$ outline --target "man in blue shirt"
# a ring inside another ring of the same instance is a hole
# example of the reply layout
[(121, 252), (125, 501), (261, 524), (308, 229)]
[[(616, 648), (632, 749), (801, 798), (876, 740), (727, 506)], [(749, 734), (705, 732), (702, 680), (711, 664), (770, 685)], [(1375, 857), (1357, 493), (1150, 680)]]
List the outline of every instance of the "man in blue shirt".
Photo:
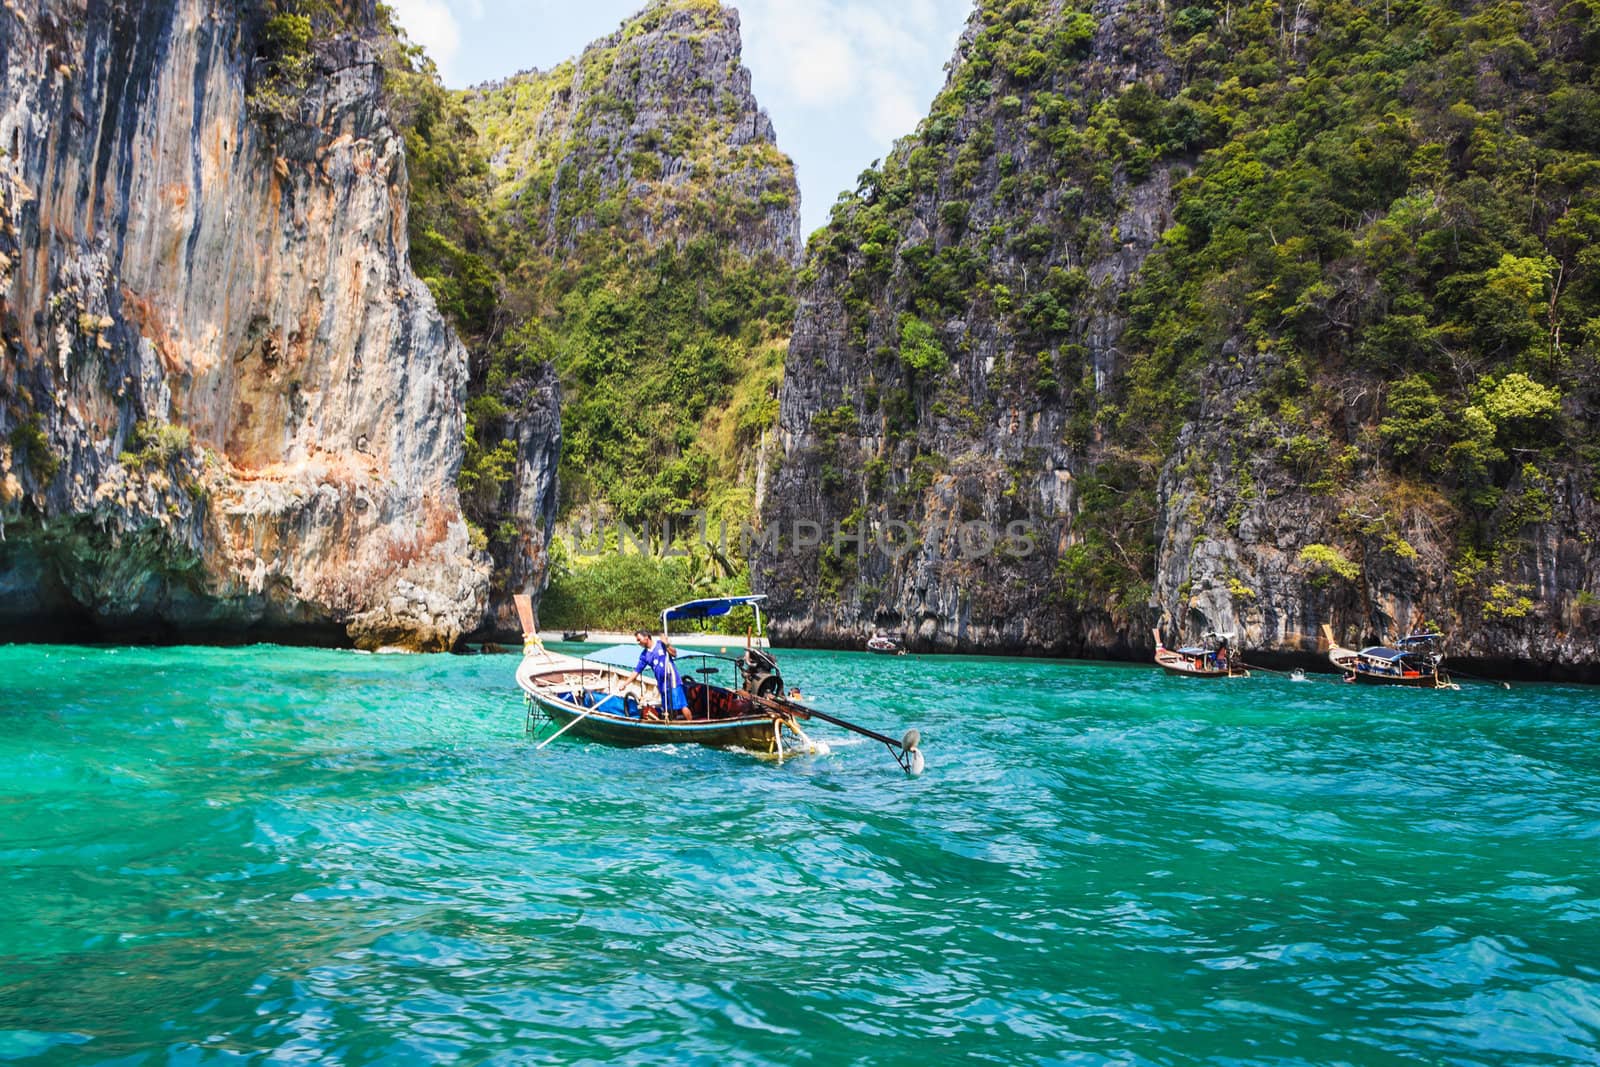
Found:
[(655, 639), (648, 631), (640, 630), (635, 633), (636, 640), (643, 649), (633, 674), (624, 684), (623, 689), (637, 681), (647, 667), (652, 670), (660, 692), (665, 716), (670, 719), (681, 710), (684, 719), (693, 718), (688, 711), (687, 700), (674, 660), (677, 651), (663, 639)]

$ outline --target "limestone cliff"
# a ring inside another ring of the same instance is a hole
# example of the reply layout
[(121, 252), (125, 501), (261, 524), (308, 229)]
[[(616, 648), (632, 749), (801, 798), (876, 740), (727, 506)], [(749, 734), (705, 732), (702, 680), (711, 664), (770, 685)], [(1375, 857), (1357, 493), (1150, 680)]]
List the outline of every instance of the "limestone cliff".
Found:
[[(553, 371), (561, 393), (560, 518), (660, 523), (664, 515), (701, 509), (736, 526), (753, 515), (756, 474), (775, 420), (777, 382), (793, 316), (793, 272), (799, 249), (799, 194), (792, 161), (778, 149), (772, 124), (752, 94), (749, 72), (742, 66), (739, 13), (712, 0), (652, 0), (618, 29), (552, 70), (528, 72), (460, 94), (485, 171), (481, 230), (500, 279), (499, 317), (473, 346), (468, 458), (463, 478), (468, 514), (485, 532), (500, 571), (520, 565), (529, 538), (522, 528), (532, 497), (501, 460), (523, 450), (516, 442), (528, 427), (529, 374)], [(693, 587), (744, 578), (739, 559), (700, 553), (691, 566)], [(585, 627), (596, 619), (557, 578), (546, 618)], [(455, 224), (439, 243), (470, 250), (474, 227)], [(514, 620), (502, 607), (495, 612), (502, 633)]]
[(669, 241), (680, 248), (691, 239), (710, 234), (727, 240), (744, 258), (796, 259), (800, 251), (798, 193), (792, 162), (778, 150), (773, 125), (752, 94), (748, 70), (742, 66), (739, 12), (701, 0), (655, 0), (611, 35), (592, 43), (580, 56), (547, 72), (532, 71), (479, 87), (466, 96), (490, 162), (503, 218), (525, 236), (530, 247), (563, 260), (576, 254), (582, 235), (611, 227), (649, 248)]
[(773, 597), (775, 633), (786, 638), (854, 645), (877, 627), (901, 631), (918, 647), (1144, 657), (1157, 624), (1172, 638), (1236, 629), (1245, 648), (1313, 660), (1322, 623), (1348, 641), (1374, 640), (1420, 624), (1448, 629), (1455, 658), (1488, 669), (1593, 678), (1600, 669), (1600, 550), (1595, 549), (1600, 275), (1586, 250), (1600, 234), (1597, 38), (1584, 8), (1420, 4), (1373, 22), (1348, 3), (1172, 7), (1142, 0), (980, 0), (931, 116), (842, 202), (809, 247), (782, 399), (783, 458), (770, 484), (767, 542), (752, 581)]
[[(1054, 574), (1082, 499), (1076, 477), (1106, 450), (1085, 427), (1093, 395), (1120, 373), (1118, 297), (1171, 219), (1170, 167), (1164, 162), (1133, 174), (1056, 137), (1040, 137), (1040, 125), (1073, 129), (1072, 112), (1145, 76), (1162, 77), (1171, 64), (1156, 46), (1125, 50), (1115, 27), (1120, 19), (1148, 22), (1154, 14), (1111, 0), (1089, 21), (1054, 4), (1022, 32), (1040, 51), (1017, 96), (993, 57), (993, 25), (1006, 23), (998, 5), (981, 4), (969, 22), (933, 116), (874, 170), (811, 243), (782, 395), (782, 461), (772, 478), (765, 517), (768, 531), (786, 538), (758, 559), (752, 582), (772, 597), (775, 634), (855, 646), (876, 628), (904, 633), (917, 648), (1128, 654), (1141, 640), (1103, 610), (1064, 606), (1054, 592)], [(795, 524), (815, 521), (824, 529), (816, 548), (794, 545)]]
[(195, 0), (155, 0), (138, 4), (21, 0), (0, 11), (0, 300), (6, 356), (0, 377), (4, 542), (0, 547), (0, 628), (26, 636), (66, 633), (218, 640), (263, 637), (444, 649), (477, 624), (487, 596), (487, 563), (470, 548), (455, 485), (461, 447), (467, 356), (407, 264), (405, 155), (382, 110), (371, 3), (340, 4), (344, 33), (311, 42), (292, 92), (259, 106), (280, 56), (263, 55), (265, 11)]

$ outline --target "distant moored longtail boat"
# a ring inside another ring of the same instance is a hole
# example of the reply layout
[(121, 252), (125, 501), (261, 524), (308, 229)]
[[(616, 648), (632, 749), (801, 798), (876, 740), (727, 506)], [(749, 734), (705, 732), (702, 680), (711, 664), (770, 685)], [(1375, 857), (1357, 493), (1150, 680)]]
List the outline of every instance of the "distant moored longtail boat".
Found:
[(1233, 661), (1228, 644), (1231, 635), (1206, 634), (1200, 645), (1183, 647), (1173, 651), (1165, 647), (1159, 630), (1153, 630), (1156, 644), (1155, 662), (1169, 674), (1198, 678), (1249, 677), (1249, 671)]
[(1439, 689), (1459, 689), (1443, 668), (1443, 635), (1438, 633), (1420, 633), (1408, 635), (1391, 646), (1373, 646), (1358, 650), (1341, 646), (1334, 638), (1331, 626), (1324, 624), (1321, 629), (1330, 646), (1328, 653), (1329, 660), (1344, 673), (1344, 681), (1357, 684)]
[(895, 655), (900, 656), (907, 655), (906, 650), (897, 638), (878, 632), (867, 640), (866, 647), (867, 651), (878, 654)]

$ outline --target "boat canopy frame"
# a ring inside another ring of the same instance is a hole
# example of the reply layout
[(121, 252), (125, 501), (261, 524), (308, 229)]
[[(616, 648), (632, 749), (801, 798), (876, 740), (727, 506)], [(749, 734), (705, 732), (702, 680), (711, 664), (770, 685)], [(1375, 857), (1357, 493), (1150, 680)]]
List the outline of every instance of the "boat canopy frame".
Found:
[(1181, 647), (1175, 650), (1178, 654), (1192, 657), (1199, 656), (1210, 656), (1218, 651), (1225, 643), (1231, 648), (1231, 643), (1236, 636), (1233, 632), (1221, 633), (1214, 631), (1208, 631), (1200, 638), (1201, 644)]
[(1404, 653), (1425, 658), (1443, 659), (1444, 634), (1429, 632), (1427, 633), (1413, 633), (1398, 640), (1394, 645)]
[(747, 634), (747, 639), (759, 639), (763, 637), (763, 621), (761, 605), (767, 598), (765, 594), (698, 599), (667, 607), (661, 611), (662, 632), (663, 638), (670, 637), (670, 622), (677, 620), (703, 620), (729, 614), (735, 607), (748, 606), (754, 611), (755, 627), (753, 634)]

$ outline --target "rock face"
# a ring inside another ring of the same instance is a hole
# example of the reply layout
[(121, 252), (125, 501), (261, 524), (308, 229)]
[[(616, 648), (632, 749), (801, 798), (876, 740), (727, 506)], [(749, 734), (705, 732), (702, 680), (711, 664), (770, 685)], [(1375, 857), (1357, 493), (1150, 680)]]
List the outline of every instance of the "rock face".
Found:
[[(741, 57), (739, 15), (711, 0), (653, 0), (614, 33), (593, 43), (575, 60), (470, 89), (461, 96), (489, 173), (484, 221), (504, 283), (499, 309), (506, 320), (474, 353), (469, 409), (473, 436), (463, 486), (474, 483), (475, 459), (515, 445), (522, 458), (515, 481), (497, 489), (499, 470), (466, 489), (468, 515), (486, 532), (497, 567), (495, 588), (516, 587), (522, 574), (543, 578), (545, 538), (527, 533), (528, 517), (556, 515), (546, 466), (560, 462), (563, 518), (659, 524), (665, 514), (702, 509), (737, 526), (752, 514), (752, 487), (775, 417), (777, 380), (792, 318), (793, 274), (799, 251), (799, 193), (792, 161), (777, 148), (772, 124), (755, 99)], [(544, 359), (555, 367), (538, 380), (559, 389), (563, 408), (562, 447), (529, 464), (526, 439), (545, 440), (551, 409), (525, 374)], [(515, 631), (509, 603), (494, 602), (491, 625), (497, 637)], [(739, 567), (724, 557), (714, 567), (721, 578)], [(588, 609), (566, 600), (574, 626)], [(558, 588), (549, 606), (560, 617), (564, 601)], [(449, 236), (466, 247), (470, 233)]]
[(444, 649), (479, 622), (487, 596), (487, 561), (471, 550), (454, 483), (461, 453), (466, 354), (407, 265), (405, 156), (380, 107), (381, 72), (363, 33), (374, 25), (371, 4), (354, 4), (351, 33), (315, 44), (298, 114), (270, 129), (250, 116), (250, 67), (262, 16), (201, 0), (116, 4), (28, 0), (0, 11), (0, 301), (6, 351), (0, 385), (5, 542), (0, 547), (0, 629), (29, 637), (64, 632), (218, 640), (261, 637)]
[[(902, 633), (913, 648), (1102, 656), (1132, 654), (1145, 639), (1101, 610), (1067, 609), (1056, 594), (1054, 576), (1082, 501), (1076, 477), (1107, 452), (1080, 425), (1096, 394), (1120, 374), (1118, 297), (1171, 220), (1170, 167), (1157, 164), (1135, 179), (1122, 170), (1064, 158), (1060, 146), (1040, 139), (1022, 100), (994, 87), (993, 60), (981, 52), (998, 5), (981, 4), (968, 23), (935, 114), (862, 184), (843, 216), (812, 240), (781, 400), (782, 460), (770, 482), (762, 530), (770, 539), (753, 568), (752, 583), (771, 597), (775, 634), (784, 639), (857, 647), (876, 629)], [(1113, 1), (1096, 5), (1096, 18), (1070, 46), (1076, 62), (1044, 83), (1083, 103), (1171, 65), (1157, 47), (1124, 53), (1114, 27), (1118, 19), (1148, 21), (1154, 14)], [(1061, 4), (1050, 4), (1048, 19), (1069, 20)], [(1044, 23), (1032, 35), (1047, 39), (1053, 26)]]
[(499, 392), (508, 414), (499, 422), (499, 431), (513, 442), (515, 465), (501, 498), (498, 522), (516, 527), (516, 536), (508, 543), (503, 539), (493, 546), (497, 576), (491, 587), (487, 614), (474, 636), (495, 640), (516, 640), (522, 632), (512, 596), (525, 591), (537, 601), (548, 580), (548, 548), (557, 515), (559, 496), (558, 466), (561, 454), (561, 390), (553, 367), (547, 362), (510, 380)]
[[(1417, 629), (1446, 629), (1450, 659), (1469, 671), (1516, 677), (1600, 681), (1600, 602), (1584, 594), (1600, 586), (1600, 555), (1592, 531), (1600, 530), (1600, 513), (1591, 470), (1571, 462), (1515, 474), (1505, 486), (1507, 503), (1472, 518), (1492, 524), (1507, 548), (1493, 563), (1462, 551), (1460, 520), (1438, 492), (1354, 476), (1318, 486), (1277, 465), (1259, 443), (1248, 400), (1276, 369), (1271, 353), (1226, 367), (1203, 397), (1200, 417), (1182, 430), (1176, 454), (1161, 473), (1156, 601), (1181, 632), (1236, 632), (1246, 647), (1307, 656), (1320, 650), (1321, 627), (1328, 623), (1344, 642), (1374, 643)], [(1335, 546), (1346, 554), (1351, 568), (1343, 576), (1305, 554), (1308, 546)], [(1402, 508), (1393, 500), (1399, 491), (1412, 496)], [(1526, 507), (1538, 516), (1531, 521), (1516, 514)]]
[[(1352, 56), (1421, 31), (1402, 24), (1325, 35), (1311, 14), (1275, 20), (1128, 0), (979, 2), (930, 117), (847, 197), (809, 247), (781, 402), (782, 457), (771, 477), (753, 586), (769, 594), (778, 638), (856, 648), (876, 628), (904, 634), (912, 648), (1146, 658), (1158, 625), (1169, 642), (1213, 629), (1238, 632), (1242, 648), (1312, 664), (1324, 623), (1345, 643), (1374, 641), (1422, 625), (1447, 629), (1450, 655), (1468, 669), (1592, 679), (1600, 677), (1600, 560), (1597, 530), (1595, 343), (1571, 340), (1596, 313), (1596, 286), (1581, 254), (1600, 218), (1584, 180), (1600, 142), (1550, 122), (1516, 149), (1567, 184), (1535, 196), (1469, 145), (1537, 128), (1545, 97), (1590, 101), (1594, 64), (1593, 33), (1540, 11), (1513, 32), (1519, 55), (1540, 57), (1540, 69), (1489, 62), (1494, 46), (1437, 41), (1400, 59), (1406, 75), (1380, 86), (1353, 73)], [(1406, 132), (1380, 164), (1373, 144), (1384, 113)]]
[(799, 194), (791, 161), (778, 150), (772, 124), (751, 93), (750, 73), (742, 64), (739, 12), (698, 0), (655, 0), (615, 33), (592, 44), (579, 57), (548, 72), (532, 71), (469, 91), (467, 98), (508, 213), (541, 251), (558, 259), (572, 256), (584, 234), (612, 225), (633, 235), (647, 248), (716, 232), (748, 260), (768, 254), (792, 263), (800, 253)]

